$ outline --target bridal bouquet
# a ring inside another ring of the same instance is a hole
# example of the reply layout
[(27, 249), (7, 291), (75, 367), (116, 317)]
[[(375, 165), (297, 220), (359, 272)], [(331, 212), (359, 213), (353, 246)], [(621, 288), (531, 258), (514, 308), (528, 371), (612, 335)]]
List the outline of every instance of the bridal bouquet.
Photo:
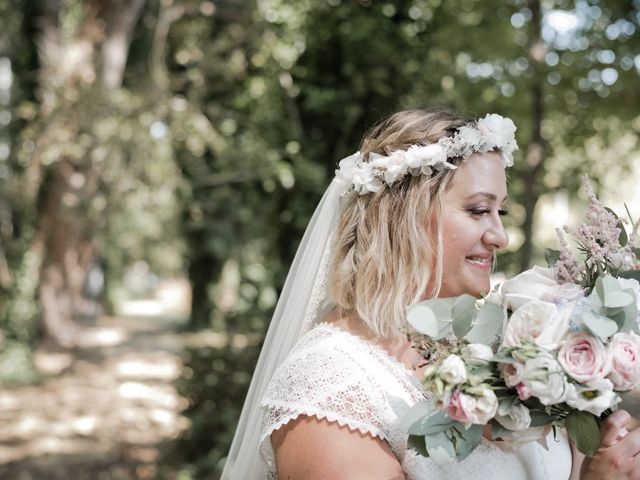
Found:
[(578, 260), (569, 250), (563, 231), (558, 230), (561, 250), (546, 250), (549, 268), (535, 267), (509, 280), (480, 300), (468, 295), (422, 302), (409, 308), (408, 320), (418, 333), (411, 336), (415, 346), (425, 359), (424, 386), (432, 394), (428, 400), (414, 405), (400, 421), (409, 435), (409, 446), (441, 465), (465, 458), (476, 448), (487, 428), (494, 439), (501, 438), (513, 446), (532, 440), (544, 441), (551, 429), (565, 428), (576, 447), (588, 456), (593, 456), (599, 445), (599, 421), (616, 407), (622, 393), (640, 386), (640, 338), (639, 331), (640, 289), (635, 227), (630, 238), (617, 216), (599, 202), (585, 177), (585, 188), (590, 201), (585, 222), (575, 230), (563, 230), (574, 236), (583, 258)]

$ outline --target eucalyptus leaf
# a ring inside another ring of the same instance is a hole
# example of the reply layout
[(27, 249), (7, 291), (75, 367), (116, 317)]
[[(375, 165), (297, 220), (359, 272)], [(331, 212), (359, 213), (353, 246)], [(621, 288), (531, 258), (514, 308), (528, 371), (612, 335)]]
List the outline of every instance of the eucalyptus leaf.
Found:
[(560, 251), (555, 249), (545, 248), (544, 253), (545, 259), (548, 265), (548, 267), (553, 267), (558, 261), (560, 257)]
[(477, 313), (476, 306), (476, 298), (467, 294), (457, 296), (452, 309), (452, 326), (453, 332), (457, 338), (463, 338), (468, 333), (471, 328), (472, 323)]
[(556, 417), (548, 414), (543, 411), (537, 410), (530, 410), (531, 422), (530, 427), (536, 427), (551, 424), (556, 418)]
[(580, 316), (584, 324), (594, 335), (598, 337), (604, 342), (619, 330), (619, 326), (617, 322), (609, 318), (591, 313), (592, 312), (587, 312)]
[(481, 343), (487, 345), (493, 344), (499, 337), (502, 329), (505, 313), (501, 307), (492, 303), (487, 302), (479, 308), (475, 321), (470, 331), (465, 337), (470, 343)]
[(408, 439), (408, 443), (407, 447), (414, 450), (419, 454), (425, 457), (429, 456), (428, 452), (426, 448), (426, 437), (422, 435), (409, 435)]
[(440, 466), (446, 465), (457, 457), (455, 448), (450, 438), (445, 434), (447, 433), (443, 431), (432, 434), (426, 436), (426, 446), (429, 456), (433, 462)]
[(519, 362), (517, 360), (513, 358), (512, 354), (509, 350), (503, 349), (495, 353), (492, 359), (493, 362), (505, 363), (514, 364)]
[(435, 403), (435, 399), (427, 399), (429, 400), (422, 401), (415, 404), (407, 410), (403, 416), (399, 419), (397, 424), (399, 429), (408, 433), (417, 435), (424, 434), (419, 423), (423, 421), (426, 422), (429, 416), (436, 412)]
[(607, 292), (605, 295), (604, 306), (607, 308), (623, 308), (635, 301), (633, 295), (628, 294), (621, 290), (617, 291)]
[(432, 309), (428, 306), (421, 304), (417, 304), (409, 307), (407, 314), (407, 320), (416, 330), (431, 337), (437, 335), (438, 331), (438, 321)]
[(446, 431), (452, 428), (452, 426), (458, 422), (450, 417), (446, 416), (444, 412), (438, 410), (434, 413), (412, 424), (408, 431), (411, 434), (416, 434), (431, 435), (437, 433)]
[(513, 433), (513, 431), (506, 428), (501, 425), (497, 420), (493, 419), (490, 424), (491, 426), (491, 434), (494, 440), (501, 438), (507, 437)]
[(452, 312), (456, 297), (451, 298), (435, 299), (427, 300), (410, 306), (408, 310), (407, 319), (412, 326), (422, 333), (436, 340), (445, 337), (451, 333)]
[[(640, 270), (627, 270), (629, 271), (625, 271), (619, 272), (618, 277), (628, 279), (634, 279), (640, 282)], [(640, 249), (634, 249), (634, 250), (636, 257), (640, 257)]]
[(566, 428), (569, 436), (573, 444), (577, 447), (579, 451), (589, 457), (593, 457), (598, 449), (600, 442), (600, 433), (597, 421), (595, 416), (588, 412), (577, 410), (572, 410), (566, 418)]
[(498, 409), (498, 413), (503, 416), (507, 414), (510, 409), (515, 402), (517, 398), (518, 397), (512, 396), (514, 397), (508, 397), (500, 399)]
[(462, 433), (456, 444), (456, 454), (457, 452), (456, 460), (461, 461), (465, 459), (479, 444), (481, 440), (484, 428), (484, 425), (478, 425), (474, 424), (464, 431)]
[(636, 320), (638, 313), (637, 307), (635, 301), (621, 309), (608, 309), (607, 316), (617, 323), (620, 332), (624, 332), (626, 333), (632, 331), (638, 334), (638, 324)]

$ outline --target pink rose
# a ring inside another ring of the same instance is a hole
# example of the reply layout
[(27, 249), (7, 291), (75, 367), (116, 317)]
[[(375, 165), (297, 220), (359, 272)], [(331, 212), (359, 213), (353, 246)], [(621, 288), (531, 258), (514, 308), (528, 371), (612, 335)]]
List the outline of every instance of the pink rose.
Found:
[(524, 383), (520, 383), (515, 386), (518, 396), (520, 400), (524, 401), (530, 398), (532, 395), (531, 393)]
[(608, 377), (613, 383), (616, 390), (632, 390), (640, 381), (640, 336), (633, 333), (617, 333), (610, 339), (608, 350), (611, 357), (611, 370)]
[(449, 417), (462, 422), (470, 422), (476, 401), (473, 397), (462, 393), (458, 390), (455, 390), (451, 395), (448, 406), (446, 409), (446, 413)]
[(587, 384), (603, 379), (609, 373), (611, 365), (610, 353), (601, 341), (595, 337), (583, 332), (575, 332), (567, 335), (558, 353), (558, 360), (567, 374), (579, 382)]
[(472, 395), (465, 394), (456, 389), (450, 396), (448, 405), (445, 412), (449, 417), (464, 423), (485, 424), (495, 416), (498, 406), (498, 400), (495, 394), (491, 388), (483, 384), (473, 387)]
[(524, 365), (519, 362), (514, 363), (499, 363), (498, 368), (501, 373), (506, 385), (512, 388), (522, 382), (523, 377)]
[(476, 403), (470, 419), (473, 424), (487, 424), (496, 415), (498, 407), (498, 400), (493, 390), (485, 384), (482, 384), (469, 389), (475, 396)]

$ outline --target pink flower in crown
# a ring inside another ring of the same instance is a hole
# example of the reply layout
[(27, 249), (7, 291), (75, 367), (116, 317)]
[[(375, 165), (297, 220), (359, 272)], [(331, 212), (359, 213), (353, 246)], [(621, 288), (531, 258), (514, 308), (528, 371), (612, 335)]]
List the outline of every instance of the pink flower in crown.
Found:
[(636, 387), (640, 382), (640, 336), (633, 333), (616, 333), (609, 342), (608, 349), (612, 359), (611, 368), (608, 379), (612, 381), (616, 390), (630, 390)]
[(611, 367), (611, 357), (610, 353), (601, 341), (597, 338), (584, 332), (575, 332), (568, 334), (558, 352), (558, 360), (567, 374), (579, 382), (587, 384), (601, 380), (608, 375)]

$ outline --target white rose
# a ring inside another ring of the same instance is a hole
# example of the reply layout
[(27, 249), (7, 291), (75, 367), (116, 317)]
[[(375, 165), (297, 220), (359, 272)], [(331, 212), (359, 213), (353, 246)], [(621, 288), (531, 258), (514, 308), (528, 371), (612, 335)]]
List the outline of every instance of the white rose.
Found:
[(535, 266), (531, 269), (523, 272), (510, 279), (503, 282), (500, 290), (509, 308), (514, 311), (530, 301), (542, 299), (548, 290), (559, 286), (555, 280), (551, 269)]
[(462, 348), (462, 357), (469, 363), (473, 365), (484, 365), (490, 361), (493, 357), (493, 350), (488, 346), (483, 344), (475, 343), (471, 343)]
[(568, 332), (570, 317), (573, 310), (573, 303), (558, 306), (552, 303), (536, 300), (532, 300), (516, 310), (509, 319), (506, 326), (501, 347), (513, 347), (520, 346), (523, 341), (529, 341), (540, 347), (552, 350), (558, 348), (560, 342)]
[(498, 401), (497, 397), (491, 388), (484, 384), (477, 386), (466, 391), (475, 397), (475, 404), (473, 407), (469, 416), (471, 423), (484, 425), (488, 423), (491, 419), (495, 417), (498, 407)]
[(522, 382), (524, 369), (524, 364), (519, 362), (514, 363), (500, 363), (498, 366), (506, 385), (510, 387), (514, 387)]
[(617, 404), (622, 399), (613, 391), (613, 383), (607, 379), (601, 379), (591, 383), (589, 387), (576, 384), (571, 384), (565, 402), (570, 406), (579, 410), (587, 411), (597, 416), (601, 415), (603, 411)]
[(531, 418), (529, 410), (527, 407), (520, 403), (513, 403), (508, 412), (504, 415), (497, 414), (495, 418), (503, 427), (513, 431), (523, 431), (529, 428), (531, 422)]
[(523, 372), (523, 380), (522, 382), (531, 394), (539, 399), (542, 404), (547, 405), (551, 405), (563, 402), (567, 396), (569, 388), (565, 374), (561, 366), (555, 358), (548, 352), (541, 352), (538, 356), (532, 359), (526, 361)]
[(438, 373), (443, 381), (451, 385), (456, 385), (464, 382), (467, 378), (467, 374), (464, 362), (458, 355), (451, 354), (443, 361), (438, 370)]

